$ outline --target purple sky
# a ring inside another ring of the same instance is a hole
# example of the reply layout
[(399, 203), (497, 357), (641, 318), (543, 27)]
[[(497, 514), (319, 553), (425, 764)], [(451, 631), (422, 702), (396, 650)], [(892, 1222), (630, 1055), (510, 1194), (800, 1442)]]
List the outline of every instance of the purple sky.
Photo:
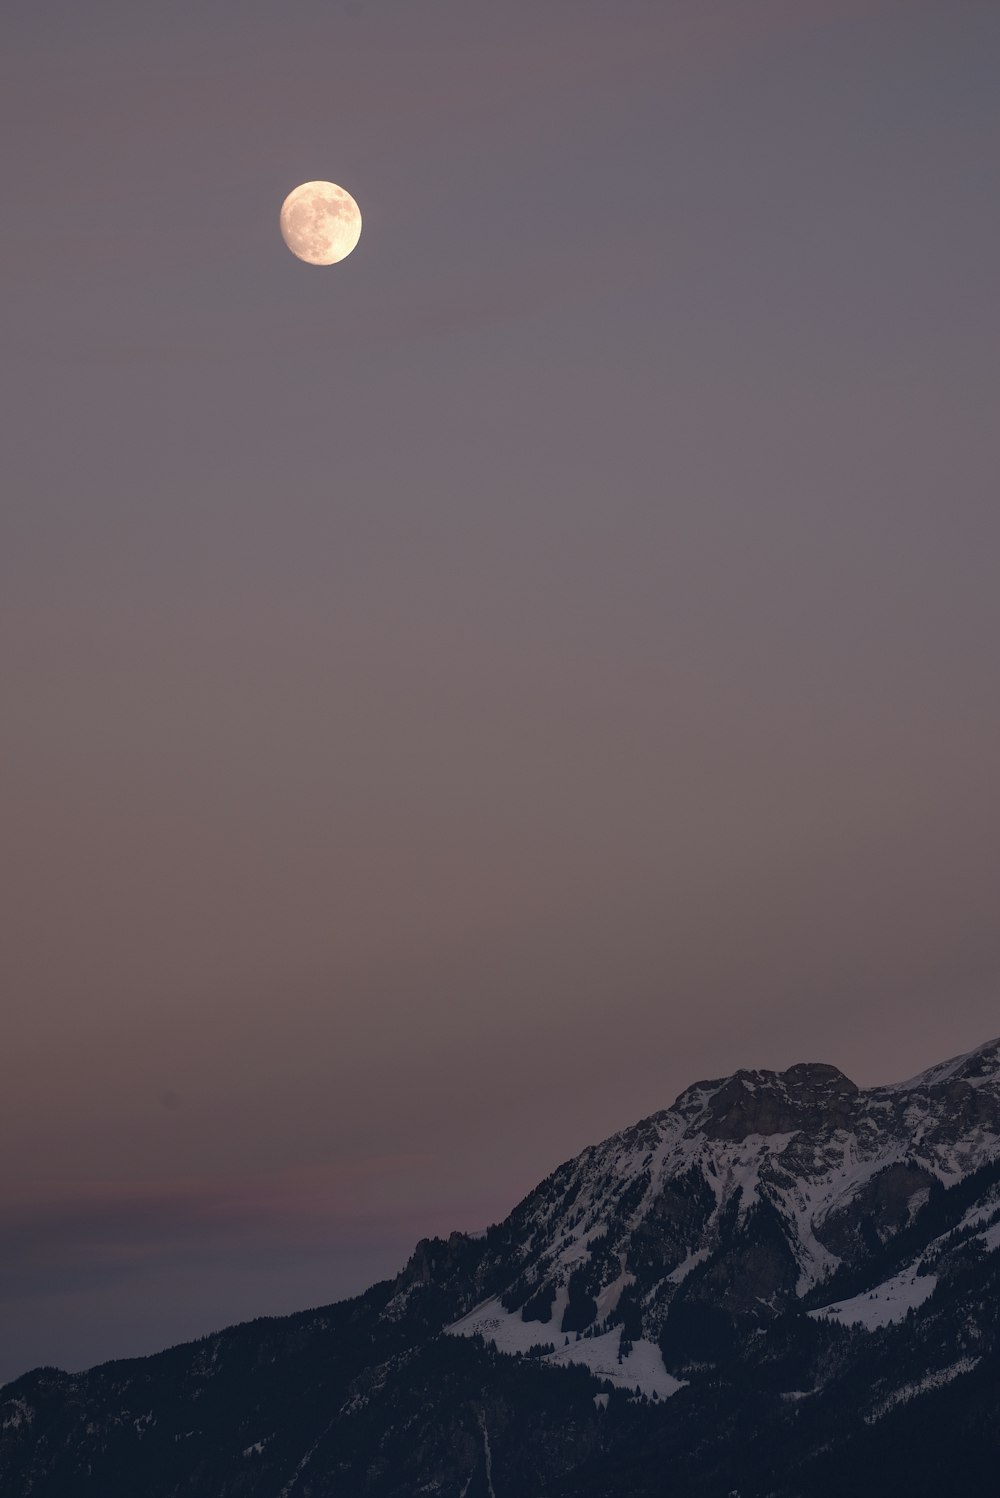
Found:
[[(0, 1216), (0, 1378), (45, 1360), (72, 1367), (350, 1293), (400, 1265), (418, 1235), (495, 1219), (563, 1157), (660, 1106), (697, 1077), (822, 1058), (866, 1084), (900, 1077), (1000, 1032), (1000, 586), (1000, 190), (1000, 9), (994, 0), (362, 0), (170, 0), (6, 0), (0, 83), (4, 170), (0, 574), (4, 1058)], [(366, 226), (354, 256), (329, 270), (303, 267), (280, 242), (277, 212), (289, 188), (312, 177), (338, 180), (358, 198)]]

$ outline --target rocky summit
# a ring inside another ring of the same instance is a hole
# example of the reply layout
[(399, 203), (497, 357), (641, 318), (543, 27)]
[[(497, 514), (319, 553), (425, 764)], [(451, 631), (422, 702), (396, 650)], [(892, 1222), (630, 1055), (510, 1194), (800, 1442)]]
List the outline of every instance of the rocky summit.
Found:
[(673, 1105), (564, 1163), (485, 1234), (421, 1242), (401, 1275), (354, 1300), (278, 1320), (259, 1320), (147, 1359), (112, 1363), (78, 1376), (40, 1368), (0, 1391), (0, 1491), (8, 1498), (224, 1498), (356, 1498), (435, 1494), (442, 1498), (697, 1495), (707, 1498), (796, 1498), (992, 1491), (1000, 1452), (1000, 1040), (897, 1084), (863, 1091), (833, 1066), (807, 1062), (780, 1072), (746, 1070), (687, 1088)]

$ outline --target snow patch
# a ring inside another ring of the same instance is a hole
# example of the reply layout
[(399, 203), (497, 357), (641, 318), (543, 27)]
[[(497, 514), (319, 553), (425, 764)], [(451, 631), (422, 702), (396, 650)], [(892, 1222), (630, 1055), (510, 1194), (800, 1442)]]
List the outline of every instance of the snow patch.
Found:
[(445, 1329), (447, 1334), (468, 1337), (478, 1335), (501, 1351), (508, 1354), (525, 1353), (541, 1344), (560, 1342), (565, 1335), (560, 1329), (564, 1312), (568, 1303), (568, 1290), (562, 1286), (557, 1292), (549, 1322), (523, 1321), (520, 1310), (507, 1311), (496, 1296), (482, 1303), (461, 1319)]
[(9, 1401), (5, 1407), (9, 1413), (5, 1414), (0, 1429), (18, 1428), (23, 1424), (31, 1424), (34, 1418), (34, 1410), (24, 1398), (19, 1397)]
[(485, 1474), (489, 1498), (496, 1498), (492, 1477), (492, 1454), (486, 1420), (484, 1411), (480, 1411), (479, 1420), (484, 1446)]
[(667, 1372), (657, 1345), (642, 1338), (634, 1342), (630, 1351), (619, 1360), (622, 1329), (619, 1325), (599, 1336), (565, 1340), (567, 1335), (560, 1331), (563, 1310), (569, 1299), (564, 1288), (557, 1295), (550, 1323), (522, 1322), (520, 1312), (507, 1312), (496, 1297), (486, 1301), (445, 1330), (447, 1335), (466, 1336), (480, 1335), (500, 1351), (509, 1354), (525, 1353), (540, 1344), (555, 1343), (555, 1350), (543, 1357), (542, 1361), (559, 1366), (571, 1364), (586, 1366), (597, 1376), (608, 1380), (618, 1387), (633, 1390), (638, 1387), (643, 1394), (664, 1399), (676, 1392), (683, 1384)]
[(605, 1322), (616, 1309), (622, 1293), (626, 1287), (635, 1283), (635, 1277), (630, 1273), (621, 1273), (617, 1278), (599, 1292), (595, 1302), (597, 1307), (595, 1319), (597, 1323)]
[(581, 1339), (549, 1355), (544, 1361), (556, 1365), (576, 1364), (586, 1366), (596, 1376), (607, 1380), (617, 1387), (633, 1391), (637, 1388), (645, 1395), (665, 1399), (677, 1392), (684, 1384), (666, 1371), (658, 1345), (645, 1339), (635, 1341), (629, 1352), (619, 1359), (621, 1328), (617, 1327), (601, 1336)]
[(915, 1264), (870, 1291), (807, 1313), (814, 1318), (828, 1318), (846, 1326), (860, 1325), (868, 1331), (903, 1321), (909, 1311), (918, 1307), (933, 1293), (938, 1281), (935, 1275), (917, 1275)]
[(946, 1385), (962, 1375), (972, 1372), (982, 1359), (966, 1357), (943, 1369), (932, 1372), (916, 1383), (904, 1385), (890, 1395), (872, 1410), (871, 1414), (865, 1417), (867, 1424), (872, 1424), (883, 1417), (893, 1408), (914, 1398), (923, 1393)]
[(708, 1247), (703, 1247), (691, 1253), (672, 1271), (665, 1277), (668, 1282), (678, 1285), (699, 1265), (709, 1257), (710, 1251)]
[(987, 1251), (994, 1251), (1000, 1247), (1000, 1220), (986, 1230), (976, 1234), (972, 1241), (982, 1244)]

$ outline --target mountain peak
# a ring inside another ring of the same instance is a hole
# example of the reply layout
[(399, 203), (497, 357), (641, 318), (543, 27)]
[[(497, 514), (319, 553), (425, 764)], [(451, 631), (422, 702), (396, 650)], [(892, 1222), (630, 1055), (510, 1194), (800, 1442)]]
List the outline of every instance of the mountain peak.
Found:
[(822, 1118), (846, 1126), (851, 1116), (853, 1099), (860, 1093), (857, 1085), (831, 1064), (815, 1062), (797, 1063), (782, 1072), (741, 1069), (726, 1079), (700, 1082), (682, 1093), (671, 1109), (712, 1139), (742, 1140), (751, 1134), (771, 1135), (817, 1127)]
[[(668, 1468), (679, 1490), (793, 1498), (805, 1493), (937, 1492), (989, 1490), (995, 1473), (996, 1390), (1000, 1347), (1000, 1041), (991, 1041), (897, 1086), (862, 1090), (832, 1065), (804, 1061), (782, 1071), (746, 1070), (687, 1089), (673, 1105), (567, 1160), (486, 1233), (422, 1241), (402, 1274), (352, 1302), (238, 1327), (153, 1359), (108, 1365), (79, 1376), (37, 1371), (0, 1393), (0, 1492), (71, 1498), (93, 1493), (158, 1491), (175, 1498), (237, 1490), (251, 1498), (303, 1488), (397, 1498), (412, 1493), (599, 1492), (607, 1498), (655, 1498)], [(924, 1454), (902, 1479), (898, 1465), (927, 1432)], [(977, 1439), (984, 1462), (976, 1469), (959, 1465)]]
[(879, 1092), (896, 1092), (909, 1091), (924, 1087), (932, 1087), (955, 1081), (964, 1081), (976, 1085), (991, 1081), (1000, 1081), (1000, 1036), (971, 1050), (939, 1063), (903, 1082), (882, 1087)]

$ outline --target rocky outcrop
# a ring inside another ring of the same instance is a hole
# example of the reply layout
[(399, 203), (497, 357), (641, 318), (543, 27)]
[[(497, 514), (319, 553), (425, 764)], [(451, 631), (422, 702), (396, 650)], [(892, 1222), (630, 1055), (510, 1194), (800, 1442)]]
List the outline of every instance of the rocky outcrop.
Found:
[[(723, 1140), (744, 1140), (750, 1134), (771, 1135), (808, 1130), (850, 1128), (854, 1120), (858, 1087), (835, 1067), (817, 1063), (802, 1063), (783, 1072), (741, 1071), (711, 1091), (700, 1124), (707, 1137)], [(699, 1084), (703, 1091), (711, 1084)]]

